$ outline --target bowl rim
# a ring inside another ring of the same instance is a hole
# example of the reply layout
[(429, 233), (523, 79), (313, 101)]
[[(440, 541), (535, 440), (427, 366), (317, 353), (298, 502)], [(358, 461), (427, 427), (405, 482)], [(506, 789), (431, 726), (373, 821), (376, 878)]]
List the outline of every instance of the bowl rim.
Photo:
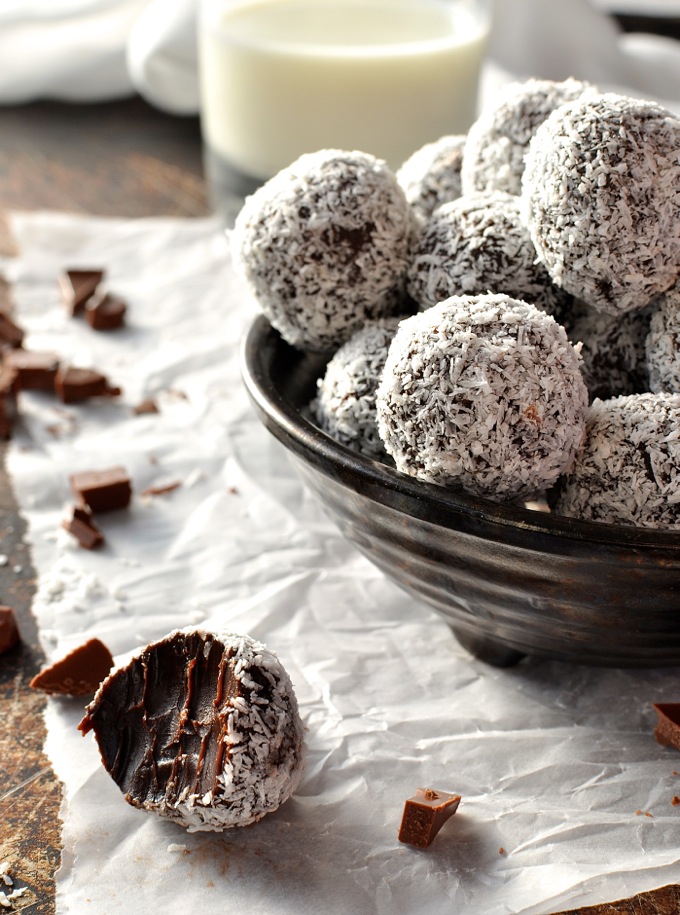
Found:
[[(306, 359), (325, 361), (333, 354), (307, 353), (288, 344), (261, 313), (253, 319), (242, 336), (240, 352), (241, 375), (248, 394), (270, 432), (287, 446), (327, 476), (333, 476), (327, 465), (344, 469), (343, 480), (347, 486), (347, 475), (400, 494), (419, 507), (418, 517), (426, 522), (428, 506), (451, 517), (463, 513), (487, 523), (570, 540), (595, 542), (600, 546), (661, 549), (680, 552), (680, 533), (670, 530), (583, 520), (502, 503), (411, 477), (388, 465), (372, 459), (343, 445), (319, 428), (285, 397), (267, 369), (274, 354), (288, 353), (300, 362)], [(445, 528), (452, 528), (454, 524), (439, 520), (430, 522)]]

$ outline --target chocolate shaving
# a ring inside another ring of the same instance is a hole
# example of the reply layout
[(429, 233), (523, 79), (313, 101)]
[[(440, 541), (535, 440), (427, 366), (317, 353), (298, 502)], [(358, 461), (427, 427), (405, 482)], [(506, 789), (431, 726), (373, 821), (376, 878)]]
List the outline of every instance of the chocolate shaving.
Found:
[(121, 298), (108, 293), (98, 292), (88, 301), (85, 307), (85, 315), (88, 323), (93, 329), (103, 331), (118, 329), (124, 324), (127, 307), (126, 302)]
[(81, 696), (93, 694), (115, 664), (108, 648), (98, 638), (92, 638), (82, 645), (77, 647), (63, 658), (44, 668), (30, 681), (30, 687), (50, 694), (59, 694), (75, 696)]
[(96, 291), (104, 276), (104, 271), (100, 269), (68, 269), (59, 276), (58, 280), (63, 301), (72, 316), (75, 316), (82, 312), (86, 304)]
[(133, 412), (135, 415), (154, 414), (159, 413), (160, 411), (156, 402), (153, 398), (147, 398), (143, 400), (133, 408)]
[(130, 501), (132, 490), (129, 476), (123, 467), (117, 466), (101, 470), (85, 471), (71, 475), (69, 478), (73, 492), (79, 505), (87, 505), (91, 511), (95, 513), (116, 510), (127, 507)]
[(182, 485), (181, 481), (176, 480), (170, 482), (149, 487), (143, 490), (140, 494), (143, 497), (150, 497), (167, 494), (177, 489)]
[(87, 507), (75, 506), (71, 510), (70, 515), (62, 521), (62, 527), (74, 536), (78, 541), (80, 546), (90, 550), (102, 545), (104, 542), (104, 536), (102, 532), (95, 523), (91, 512)]
[(10, 607), (5, 605), (0, 605), (0, 654), (7, 652), (17, 644), (20, 639), (20, 635), (14, 610)]
[(73, 403), (95, 397), (116, 397), (122, 393), (119, 387), (112, 386), (106, 376), (95, 369), (70, 367), (61, 367), (55, 378), (54, 387), (57, 394), (63, 403)]
[(654, 704), (653, 706), (657, 713), (657, 724), (654, 733), (656, 740), (661, 744), (665, 746), (672, 746), (680, 751), (680, 703), (665, 703), (663, 704)]
[(406, 800), (402, 817), (398, 838), (400, 842), (422, 848), (428, 847), (444, 824), (457, 810), (461, 799), (459, 795), (429, 788), (418, 788), (414, 796)]

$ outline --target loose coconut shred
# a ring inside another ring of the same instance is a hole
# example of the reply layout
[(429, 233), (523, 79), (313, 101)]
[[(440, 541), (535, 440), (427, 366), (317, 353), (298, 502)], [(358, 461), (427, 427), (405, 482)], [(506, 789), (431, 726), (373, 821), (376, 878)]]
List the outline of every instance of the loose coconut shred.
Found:
[(102, 682), (79, 727), (83, 733), (94, 729), (104, 765), (131, 805), (171, 818), (190, 831), (217, 830), (252, 824), (279, 807), (297, 787), (303, 770), (303, 728), (290, 678), (274, 653), (248, 636), (191, 629), (174, 631), (160, 641), (150, 644)]
[(529, 147), (523, 179), (523, 211), (538, 255), (557, 284), (594, 307), (614, 315), (643, 308), (675, 283), (680, 273), (680, 119), (654, 103), (612, 94), (595, 94), (557, 108), (537, 130)]
[(588, 397), (580, 372), (580, 356), (568, 340), (565, 331), (554, 319), (532, 305), (503, 295), (453, 297), (401, 322), (390, 348), (376, 399), (379, 432), (399, 471), (439, 485), (452, 485), (495, 500), (527, 498), (548, 488), (569, 468), (583, 437)]
[(680, 529), (680, 395), (645, 393), (592, 402), (588, 418), (586, 440), (571, 471), (557, 486), (550, 500), (555, 513), (588, 520), (655, 528)]
[(235, 259), (265, 316), (290, 344), (304, 350), (321, 351), (336, 349), (367, 320), (393, 314), (402, 297), (411, 235), (416, 220), (395, 177), (383, 161), (362, 152), (323, 150), (304, 155), (272, 178), (247, 199), (236, 221), (232, 236)]

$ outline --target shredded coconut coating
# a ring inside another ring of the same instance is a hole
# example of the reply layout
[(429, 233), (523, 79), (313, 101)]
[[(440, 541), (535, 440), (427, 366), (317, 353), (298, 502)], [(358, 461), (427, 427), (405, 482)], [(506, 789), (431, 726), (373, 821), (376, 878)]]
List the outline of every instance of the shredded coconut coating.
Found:
[(232, 235), (234, 258), (263, 313), (290, 344), (306, 351), (334, 350), (367, 320), (392, 314), (400, 302), (415, 219), (396, 177), (382, 160), (358, 151), (324, 150), (304, 155), (272, 178), (247, 199), (236, 221)]
[(591, 401), (597, 398), (604, 400), (612, 397), (650, 391), (645, 346), (652, 310), (648, 308), (615, 316), (584, 306), (583, 311), (565, 325), (572, 343), (581, 345), (582, 373)]
[(521, 194), (521, 182), (528, 146), (536, 130), (557, 107), (595, 89), (591, 84), (573, 79), (557, 82), (549, 80), (530, 79), (509, 84), (502, 89), (493, 103), (485, 107), (469, 130), (464, 152), (461, 174), (463, 194), (497, 190), (516, 195)]
[(456, 296), (401, 322), (390, 348), (376, 398), (379, 432), (399, 471), (433, 483), (454, 486), (499, 501), (525, 499), (548, 488), (570, 467), (583, 436), (588, 397), (580, 372), (580, 356), (568, 341), (565, 330), (550, 316), (527, 303), (502, 295)]
[(500, 293), (525, 300), (560, 319), (569, 308), (571, 296), (555, 285), (545, 267), (537, 262), (535, 249), (528, 231), (521, 218), (519, 198), (502, 192), (468, 195), (438, 208), (424, 225), (407, 273), (407, 291), (423, 310), (453, 295), (469, 294)]
[(614, 315), (643, 308), (675, 283), (680, 273), (680, 119), (654, 103), (612, 94), (595, 94), (559, 108), (539, 127), (530, 145), (523, 182), (523, 212), (539, 257), (557, 284), (594, 307)]
[(649, 389), (654, 392), (680, 393), (680, 283), (655, 301), (648, 334), (645, 343), (645, 350), (649, 375)]
[[(173, 631), (160, 642), (152, 643), (104, 680), (87, 710), (89, 716), (100, 715), (108, 726), (102, 737), (95, 718), (94, 728), (105, 764), (105, 745), (128, 713), (125, 702), (112, 702), (111, 696), (122, 689), (130, 698), (141, 679), (141, 725), (136, 726), (138, 734), (148, 731), (148, 737), (139, 737), (137, 751), (130, 736), (115, 758), (128, 753), (132, 762), (121, 762), (122, 772), (110, 772), (131, 804), (171, 819), (191, 831), (215, 831), (250, 825), (278, 808), (294, 792), (302, 776), (304, 759), (304, 732), (291, 679), (275, 653), (249, 636), (190, 628)], [(151, 676), (154, 652), (182, 639), (193, 639), (200, 645), (198, 651), (206, 658), (216, 651), (226, 672), (220, 676), (217, 695), (209, 692), (200, 703), (211, 677), (192, 685), (192, 665), (170, 675), (172, 682), (161, 682), (160, 689), (171, 697), (158, 709), (152, 693), (160, 687)], [(197, 783), (199, 777), (190, 775), (221, 756), (221, 766), (206, 793), (198, 793), (187, 786), (177, 791), (182, 779)], [(136, 766), (162, 773), (170, 763), (180, 769), (163, 785), (158, 775), (140, 783)], [(128, 788), (143, 783), (146, 796)], [(195, 749), (197, 735), (202, 736), (200, 750)], [(133, 761), (144, 750), (144, 761)], [(190, 752), (183, 748), (187, 744), (193, 746)]]
[(680, 529), (680, 394), (644, 393), (605, 400), (595, 400), (591, 406), (587, 422), (585, 443), (568, 475), (559, 483), (551, 497), (551, 504), (555, 513), (587, 520), (654, 528)]
[(438, 206), (456, 199), (461, 196), (461, 170), (464, 146), (467, 138), (463, 135), (446, 135), (435, 141), (427, 144), (414, 152), (402, 165), (397, 172), (396, 176), (406, 195), (407, 200), (420, 221), (425, 221)]
[(318, 382), (317, 396), (310, 406), (315, 420), (320, 427), (340, 443), (374, 459), (384, 460), (386, 456), (383, 444), (378, 434), (375, 404), (376, 391), (382, 372), (390, 343), (401, 319), (397, 317), (369, 322), (352, 336), (334, 355), (327, 365), (324, 376)]

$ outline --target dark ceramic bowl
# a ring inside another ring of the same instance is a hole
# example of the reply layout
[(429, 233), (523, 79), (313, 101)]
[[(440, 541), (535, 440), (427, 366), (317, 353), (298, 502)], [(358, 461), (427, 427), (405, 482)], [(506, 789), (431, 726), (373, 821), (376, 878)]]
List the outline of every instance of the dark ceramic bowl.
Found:
[(304, 411), (315, 392), (316, 379), (324, 372), (324, 358), (299, 352), (285, 343), (262, 316), (251, 325), (242, 345), (242, 372), (248, 393), (263, 424), (287, 447), (304, 482), (328, 509), (344, 535), (381, 570), (410, 593), (436, 608), (450, 625), (460, 643), (474, 655), (495, 665), (510, 665), (526, 654), (620, 668), (680, 665), (680, 533), (585, 522), (496, 503), (418, 481), (341, 446), (305, 418)]

